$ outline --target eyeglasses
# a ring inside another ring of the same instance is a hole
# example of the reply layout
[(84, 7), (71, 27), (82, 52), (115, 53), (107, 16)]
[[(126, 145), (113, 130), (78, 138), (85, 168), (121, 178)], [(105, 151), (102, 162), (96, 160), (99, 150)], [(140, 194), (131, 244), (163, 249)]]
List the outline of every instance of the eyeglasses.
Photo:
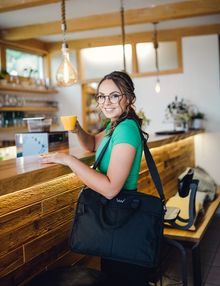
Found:
[(96, 100), (98, 103), (99, 104), (104, 104), (106, 100), (107, 97), (108, 99), (110, 102), (110, 103), (114, 104), (118, 103), (120, 98), (123, 95), (115, 92), (113, 93), (112, 93), (108, 95), (104, 95), (100, 94), (96, 95)]

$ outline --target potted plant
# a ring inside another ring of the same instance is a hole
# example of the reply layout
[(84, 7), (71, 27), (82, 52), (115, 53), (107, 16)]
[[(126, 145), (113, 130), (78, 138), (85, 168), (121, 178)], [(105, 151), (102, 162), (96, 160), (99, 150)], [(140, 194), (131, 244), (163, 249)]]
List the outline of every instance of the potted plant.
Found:
[(144, 109), (140, 109), (138, 113), (137, 111), (137, 115), (140, 116), (138, 117), (142, 119), (142, 129), (145, 129), (147, 125), (148, 126), (150, 122), (150, 120), (145, 114), (143, 110)]
[(6, 70), (2, 69), (0, 72), (0, 84), (7, 84), (7, 78), (9, 75), (9, 74)]
[(192, 127), (194, 129), (199, 129), (203, 128), (203, 124), (205, 116), (204, 113), (203, 113), (199, 111), (196, 112), (191, 115)]
[(165, 116), (168, 121), (172, 120), (174, 125), (173, 129), (175, 130), (173, 131), (178, 131), (187, 130), (188, 128), (188, 124), (190, 119), (189, 108), (190, 105), (183, 99), (179, 100), (177, 96), (176, 95), (174, 101), (168, 104), (166, 108), (165, 115)]

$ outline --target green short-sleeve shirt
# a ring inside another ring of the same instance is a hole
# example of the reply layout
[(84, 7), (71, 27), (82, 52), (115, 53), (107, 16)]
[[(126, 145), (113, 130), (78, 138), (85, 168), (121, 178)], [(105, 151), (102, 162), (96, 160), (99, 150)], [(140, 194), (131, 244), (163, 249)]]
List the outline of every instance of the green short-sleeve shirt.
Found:
[[(124, 188), (128, 190), (132, 190), (137, 188), (137, 182), (140, 168), (140, 164), (142, 156), (142, 143), (141, 138), (138, 127), (135, 121), (131, 119), (126, 119), (119, 124), (115, 129), (111, 137), (110, 142), (106, 151), (105, 152), (100, 164), (99, 169), (101, 173), (106, 174), (108, 169), (111, 154), (112, 150), (115, 145), (124, 143), (128, 144), (132, 146), (136, 149), (135, 157), (130, 172), (126, 181), (125, 180)], [(96, 159), (100, 153), (108, 138), (107, 135), (110, 127), (110, 123), (106, 129), (106, 136), (102, 140), (96, 152)], [(123, 166), (120, 167), (123, 168)]]

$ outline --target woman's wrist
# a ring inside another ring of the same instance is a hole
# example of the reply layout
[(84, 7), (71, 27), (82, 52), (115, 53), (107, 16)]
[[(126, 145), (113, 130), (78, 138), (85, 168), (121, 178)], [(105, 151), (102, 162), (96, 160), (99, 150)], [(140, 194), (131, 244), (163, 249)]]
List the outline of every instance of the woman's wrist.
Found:
[(73, 173), (75, 171), (74, 168), (75, 170), (74, 166), (75, 162), (77, 159), (75, 156), (71, 155), (69, 155), (66, 161), (66, 166), (68, 166), (71, 170), (72, 168)]

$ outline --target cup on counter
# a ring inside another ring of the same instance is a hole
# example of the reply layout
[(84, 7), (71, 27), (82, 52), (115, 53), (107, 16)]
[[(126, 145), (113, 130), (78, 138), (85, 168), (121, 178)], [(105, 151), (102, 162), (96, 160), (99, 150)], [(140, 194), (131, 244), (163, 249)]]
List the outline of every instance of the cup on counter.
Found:
[(65, 130), (68, 131), (74, 130), (77, 119), (77, 116), (73, 115), (74, 116), (61, 116), (60, 118)]

